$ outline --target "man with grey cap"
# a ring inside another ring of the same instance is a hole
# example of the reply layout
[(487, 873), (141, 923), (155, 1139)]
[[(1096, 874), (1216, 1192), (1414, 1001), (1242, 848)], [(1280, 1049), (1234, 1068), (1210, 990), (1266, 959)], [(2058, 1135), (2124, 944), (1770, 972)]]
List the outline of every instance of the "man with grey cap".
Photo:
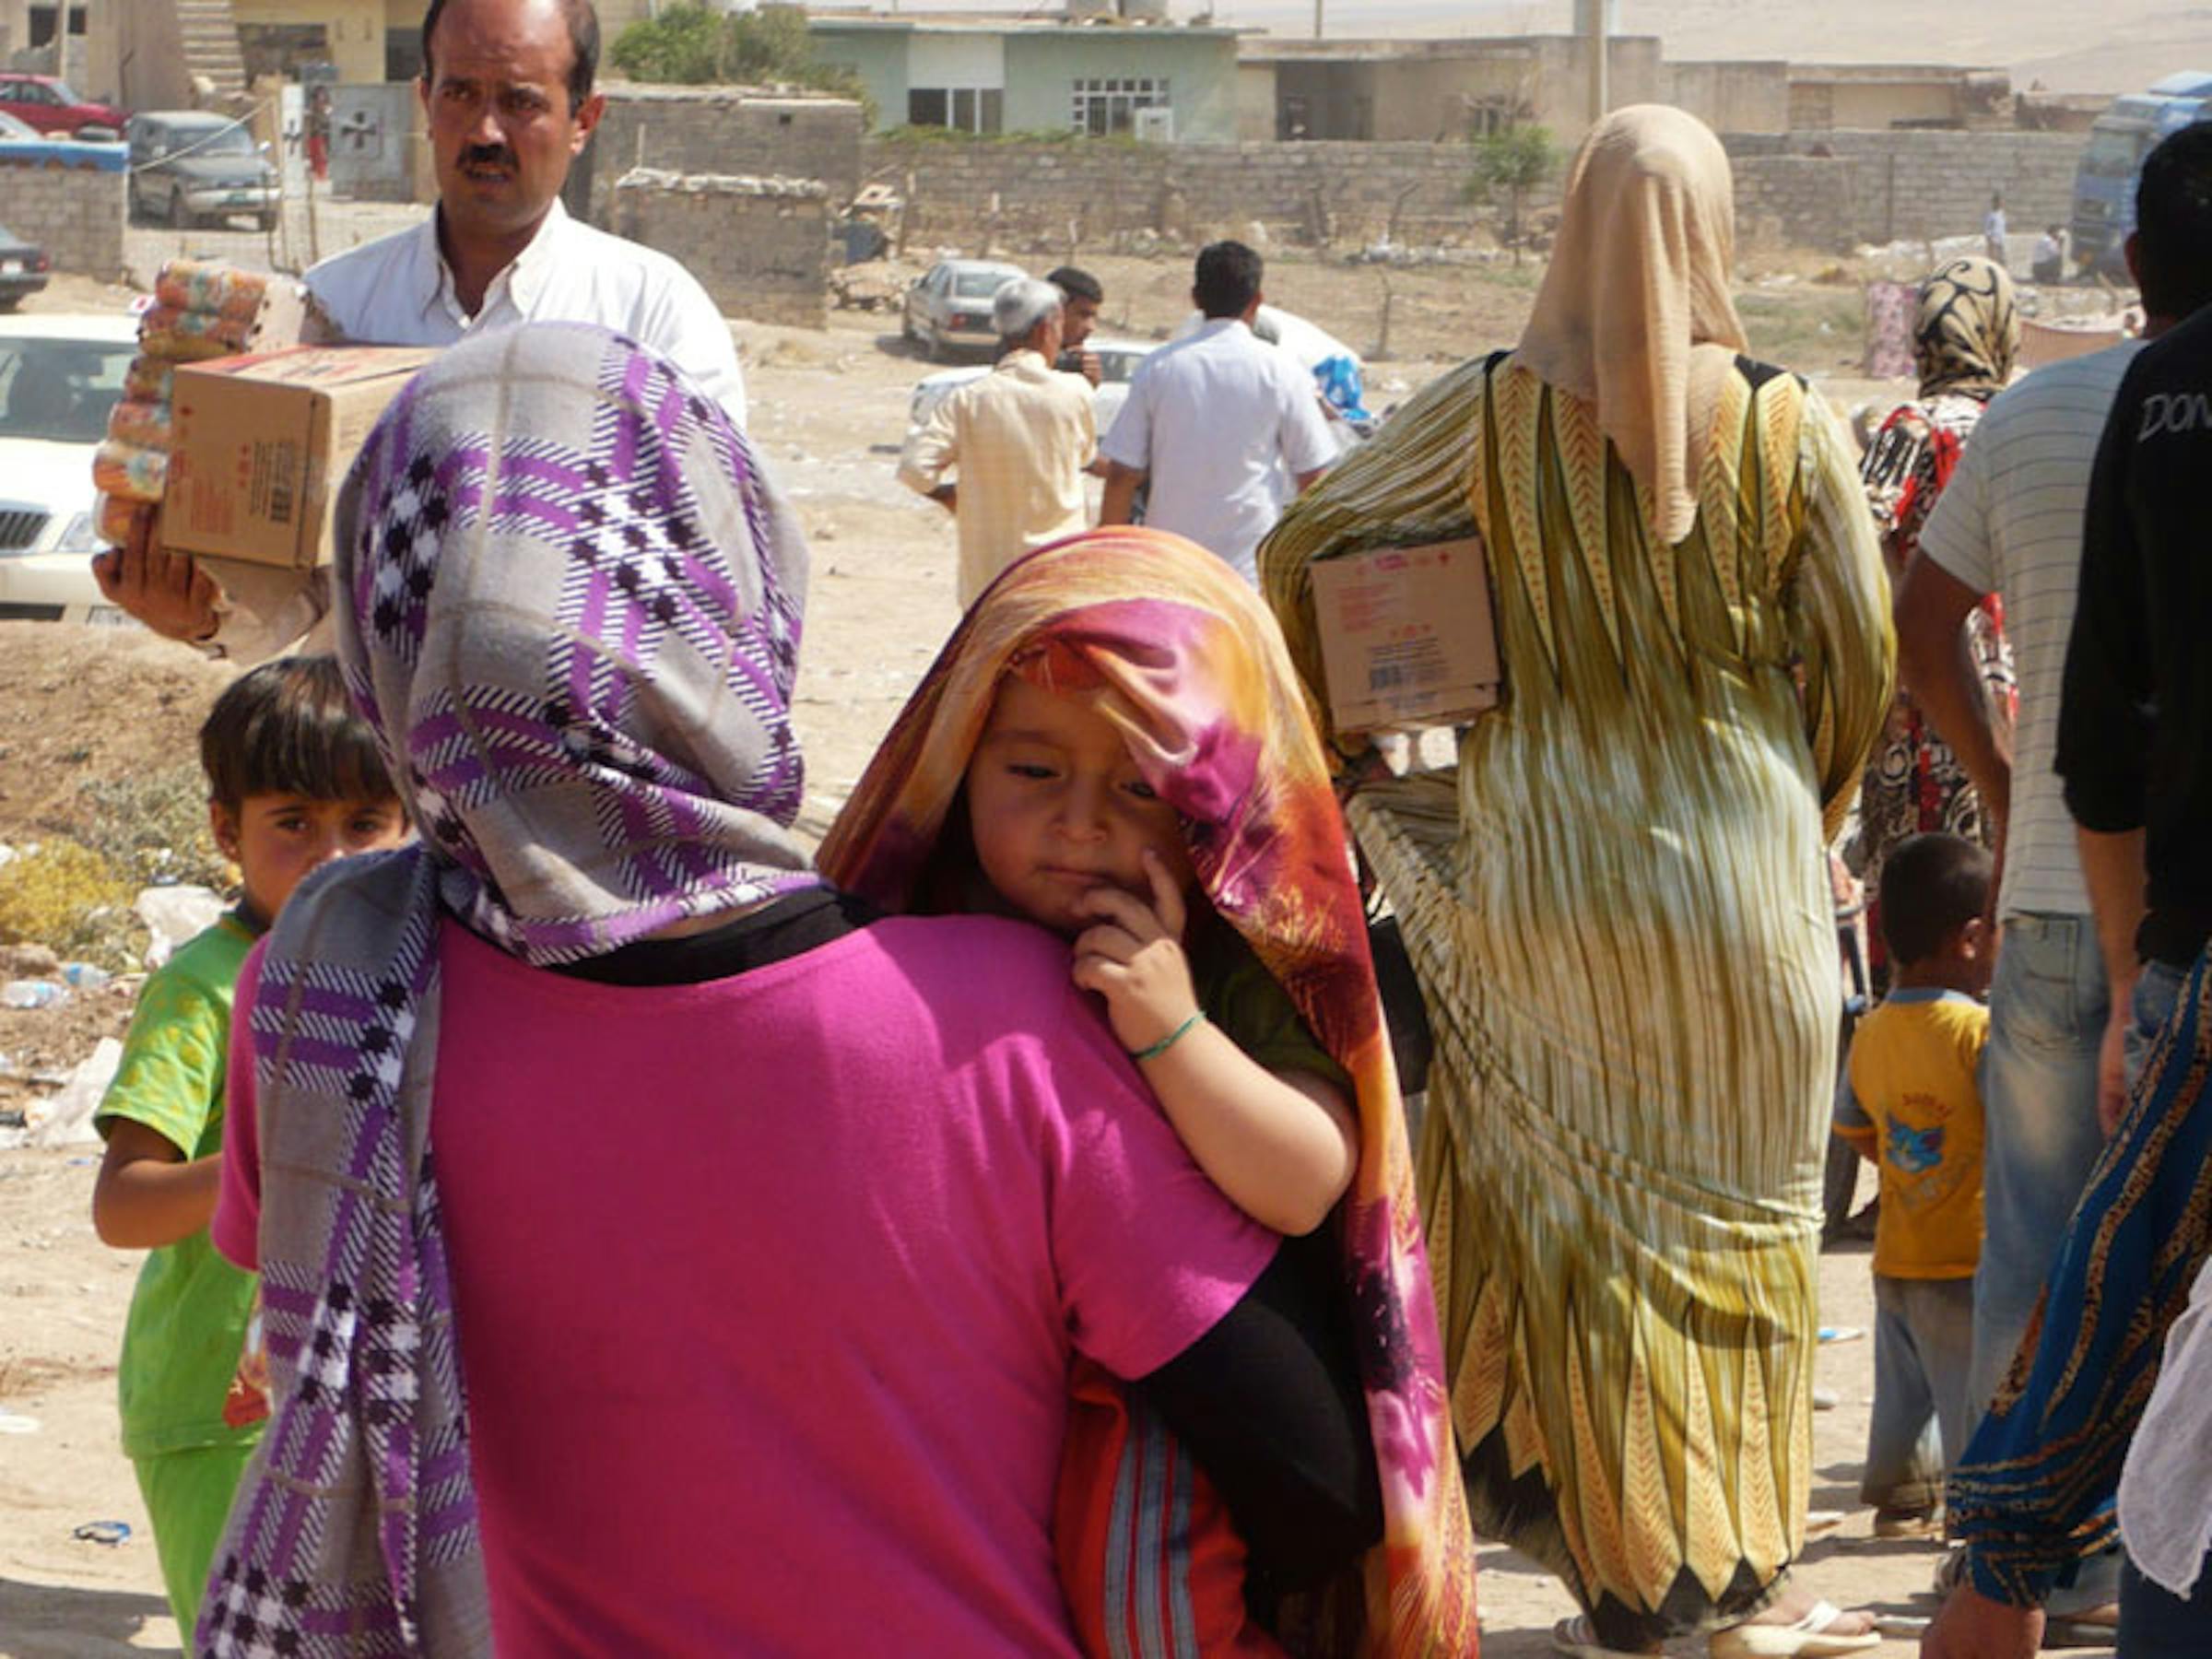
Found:
[[(993, 371), (947, 395), (909, 446), (898, 471), (902, 482), (953, 512), (959, 530), (959, 603), (966, 608), (1004, 568), (1027, 552), (1088, 525), (1082, 477), (1097, 445), (1091, 391), (1081, 378), (1053, 368), (1063, 339), (1063, 296), (1050, 282), (1018, 276), (1001, 286), (994, 296), (993, 315), (1002, 352)], [(957, 484), (944, 481), (948, 470), (957, 470)]]

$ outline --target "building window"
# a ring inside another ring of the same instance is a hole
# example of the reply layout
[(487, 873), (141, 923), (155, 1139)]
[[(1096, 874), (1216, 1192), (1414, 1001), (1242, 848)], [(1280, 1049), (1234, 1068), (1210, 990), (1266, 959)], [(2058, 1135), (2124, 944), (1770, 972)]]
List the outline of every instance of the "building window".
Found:
[(1507, 135), (1532, 118), (1531, 113), (1516, 98), (1500, 95), (1473, 95), (1462, 94), (1459, 100), (1465, 114), (1465, 135), (1472, 140)]
[(1094, 136), (1130, 134), (1135, 127), (1135, 111), (1170, 106), (1170, 81), (1164, 77), (1080, 78), (1075, 81), (1070, 124), (1076, 132)]
[(994, 134), (1003, 131), (1003, 89), (995, 88), (910, 88), (907, 124), (912, 126), (947, 127), (959, 131), (980, 134)]

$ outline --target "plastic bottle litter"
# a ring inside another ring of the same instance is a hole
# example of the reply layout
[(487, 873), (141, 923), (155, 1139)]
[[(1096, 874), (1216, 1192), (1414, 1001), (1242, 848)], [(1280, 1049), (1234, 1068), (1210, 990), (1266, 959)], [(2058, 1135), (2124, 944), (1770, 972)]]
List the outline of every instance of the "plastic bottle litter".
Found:
[(53, 1006), (68, 1000), (69, 989), (60, 982), (43, 980), (12, 980), (0, 988), (0, 1006), (17, 1009), (31, 1009)]
[(109, 971), (94, 964), (81, 961), (70, 961), (64, 964), (61, 970), (62, 979), (69, 987), (81, 990), (97, 988), (107, 984), (112, 976)]

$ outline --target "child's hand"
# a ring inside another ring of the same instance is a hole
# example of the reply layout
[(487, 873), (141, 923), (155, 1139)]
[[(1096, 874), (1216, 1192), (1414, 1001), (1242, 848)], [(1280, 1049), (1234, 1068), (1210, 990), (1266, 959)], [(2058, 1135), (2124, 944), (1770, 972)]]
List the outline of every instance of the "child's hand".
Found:
[(1085, 896), (1081, 908), (1100, 920), (1076, 938), (1073, 982), (1105, 997), (1112, 1028), (1124, 1047), (1134, 1053), (1162, 1039), (1185, 1022), (1197, 1006), (1188, 959), (1181, 941), (1186, 916), (1184, 899), (1159, 854), (1148, 849), (1142, 854), (1153, 895), (1151, 904), (1117, 888), (1102, 887)]

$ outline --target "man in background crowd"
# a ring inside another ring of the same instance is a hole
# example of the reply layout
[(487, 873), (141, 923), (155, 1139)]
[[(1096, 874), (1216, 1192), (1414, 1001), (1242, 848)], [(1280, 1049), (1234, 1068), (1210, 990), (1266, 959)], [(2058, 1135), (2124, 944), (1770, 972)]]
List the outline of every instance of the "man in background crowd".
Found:
[[(2128, 257), (2156, 342), (2047, 367), (1994, 405), (1975, 446), (2006, 433), (1998, 448), (1970, 449), (1923, 542), (1946, 567), (1944, 521), (1971, 466), (1987, 472), (1990, 520), (2030, 553), (2003, 569), (2039, 619), (2016, 632), (2024, 712), (2014, 774), (2024, 793), (2007, 844), (2006, 892), (2042, 880), (2074, 834), (2076, 913), (2006, 919), (1993, 1012), (1985, 1276), (2002, 1222), (2023, 1254), (2004, 1287), (2017, 1342), (2046, 1275), (2079, 1197), (2072, 1238), (2119, 1239), (2131, 1213), (2168, 1210), (2202, 1179), (2202, 1153), (2188, 1130), (2200, 1094), (2179, 1053), (2157, 1089), (2143, 1086), (2144, 1061), (2212, 932), (2212, 683), (2199, 646), (2212, 606), (2199, 555), (2212, 433), (2167, 416), (2202, 395), (2212, 330), (2212, 127), (2174, 134), (2145, 159)], [(2141, 1395), (2111, 1374), (2122, 1355), (2151, 1354), (2177, 1304), (2147, 1297), (2149, 1281), (2124, 1248), (2108, 1242), (2092, 1251), (2068, 1241), (2041, 1327), (2048, 1338), (2018, 1398), (1998, 1405), (1959, 1466), (1965, 1572), (1924, 1650), (1934, 1659), (1990, 1659), (2031, 1651), (2049, 1614), (2113, 1594), (2112, 1552), (2079, 1563), (2077, 1534), (2107, 1535), (2120, 1475), (2162, 1484), (2161, 1502), (2120, 1508), (2119, 1527), (2137, 1572), (2119, 1565), (2121, 1651), (2146, 1655), (2205, 1652), (2181, 1634), (2203, 1635), (2212, 1575), (2200, 1571), (2208, 1502), (2201, 1435), (2170, 1411), (2135, 1430)], [(2202, 1403), (2212, 1346), (2183, 1338), (2185, 1324), (2202, 1326), (2208, 1285), (2201, 1283), (2194, 1312), (2173, 1326), (2176, 1338), (2158, 1395)], [(1907, 663), (1934, 653), (1950, 577), (1923, 590), (1911, 579), (1898, 602)], [(2134, 1088), (2139, 1092), (2127, 1164), (2084, 1187)], [(1984, 1342), (1984, 1286), (1977, 1284), (1976, 1380), (1991, 1389), (2014, 1355)], [(1994, 1027), (2018, 1018), (2032, 1064), (1998, 1064)], [(2159, 1255), (2183, 1259), (2185, 1241), (2163, 1222), (2150, 1228)], [(1995, 1100), (2009, 1098), (2017, 1147), (2001, 1157)], [(2037, 934), (2057, 921), (2068, 929), (2063, 963)], [(2056, 544), (2036, 555), (2038, 520), (2048, 515)], [(2010, 1180), (2012, 1215), (2000, 1211), (2000, 1177)]]
[(1107, 467), (1100, 523), (1130, 524), (1137, 488), (1148, 484), (1146, 524), (1182, 535), (1216, 553), (1256, 586), (1255, 550), (1278, 516), (1277, 465), (1300, 492), (1323, 472), (1336, 452), (1312, 381), (1288, 355), (1255, 337), (1251, 326), (1262, 302), (1263, 261), (1257, 253), (1238, 241), (1209, 244), (1197, 256), (1193, 299), (1206, 321), (1196, 333), (1150, 353), (1132, 381), (1127, 400), (1100, 447)]
[(1095, 328), (1103, 301), (1103, 287), (1096, 276), (1078, 267), (1065, 265), (1047, 274), (1045, 279), (1060, 289), (1064, 298), (1062, 348), (1054, 366), (1063, 371), (1080, 373), (1094, 388), (1101, 382), (1102, 366), (1097, 353), (1083, 347)]
[[(959, 532), (958, 601), (964, 610), (1006, 565), (1043, 544), (1088, 527), (1082, 476), (1097, 444), (1091, 391), (1082, 379), (1053, 369), (1063, 340), (1063, 290), (1053, 282), (1023, 277), (1002, 284), (993, 298), (993, 318), (1003, 346), (993, 372), (955, 390), (941, 401), (899, 465), (900, 480), (954, 512)], [(945, 481), (946, 471), (956, 469), (958, 483)]]

